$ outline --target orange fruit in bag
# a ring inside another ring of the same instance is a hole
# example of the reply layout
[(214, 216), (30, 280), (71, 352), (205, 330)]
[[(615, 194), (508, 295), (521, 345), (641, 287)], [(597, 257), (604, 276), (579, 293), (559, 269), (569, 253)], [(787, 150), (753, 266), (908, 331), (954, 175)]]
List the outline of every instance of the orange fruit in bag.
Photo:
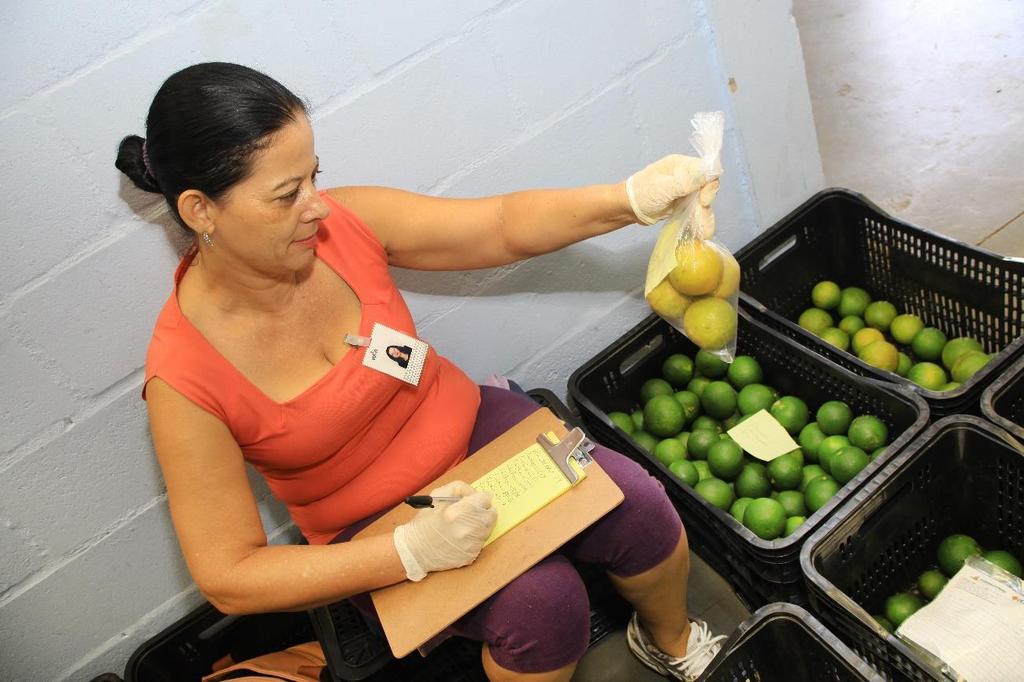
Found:
[(677, 292), (686, 296), (696, 296), (710, 293), (718, 287), (722, 279), (723, 269), (723, 260), (719, 252), (714, 246), (699, 240), (681, 242), (676, 248), (676, 267), (668, 274), (668, 279)]
[(691, 303), (689, 299), (679, 294), (667, 278), (649, 292), (646, 298), (649, 304), (654, 311), (664, 318), (672, 320), (682, 320), (685, 311)]
[(723, 267), (722, 276), (719, 284), (710, 295), (720, 298), (728, 298), (738, 291), (740, 284), (741, 271), (738, 263), (731, 253), (721, 250), (721, 256)]
[(711, 351), (722, 349), (735, 336), (737, 327), (737, 313), (735, 308), (723, 299), (712, 297), (706, 297), (692, 303), (687, 309), (683, 318), (683, 325), (686, 335), (701, 349)]

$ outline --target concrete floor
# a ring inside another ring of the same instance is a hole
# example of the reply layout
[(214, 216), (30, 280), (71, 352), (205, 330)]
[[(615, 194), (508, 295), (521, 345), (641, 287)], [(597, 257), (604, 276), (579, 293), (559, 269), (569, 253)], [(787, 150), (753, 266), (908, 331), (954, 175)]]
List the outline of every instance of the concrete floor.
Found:
[[(688, 606), (691, 618), (705, 619), (712, 631), (717, 634), (731, 634), (738, 624), (750, 615), (731, 589), (726, 581), (695, 554), (691, 552), (691, 568), (688, 585)], [(639, 662), (628, 649), (624, 629), (608, 635), (589, 650), (579, 664), (573, 677), (573, 682), (659, 682), (665, 679)]]
[(1024, 257), (1024, 3), (1017, 0), (979, 0), (969, 3), (947, 0), (794, 0), (793, 8), (801, 39), (826, 183), (859, 191), (885, 210), (909, 222), (1004, 255)]

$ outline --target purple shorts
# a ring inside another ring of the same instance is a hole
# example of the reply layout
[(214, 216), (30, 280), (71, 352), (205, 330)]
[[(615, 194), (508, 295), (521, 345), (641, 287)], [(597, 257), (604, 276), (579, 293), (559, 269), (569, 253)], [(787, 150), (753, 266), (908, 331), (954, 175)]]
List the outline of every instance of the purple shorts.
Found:
[[(544, 559), (453, 624), (445, 632), (488, 643), (491, 656), (501, 667), (520, 673), (552, 671), (579, 660), (588, 649), (590, 631), (590, 607), (584, 583), (569, 559), (599, 565), (615, 575), (627, 577), (647, 571), (665, 560), (677, 546), (682, 530), (681, 521), (660, 483), (635, 462), (598, 444), (590, 454), (625, 493), (625, 501), (552, 555)], [(481, 389), (481, 404), (468, 449), (471, 454), (537, 409), (537, 404), (524, 394), (484, 385)], [(347, 527), (333, 542), (345, 542), (374, 518), (370, 518)], [(369, 614), (374, 612), (367, 594), (352, 596), (353, 602)]]

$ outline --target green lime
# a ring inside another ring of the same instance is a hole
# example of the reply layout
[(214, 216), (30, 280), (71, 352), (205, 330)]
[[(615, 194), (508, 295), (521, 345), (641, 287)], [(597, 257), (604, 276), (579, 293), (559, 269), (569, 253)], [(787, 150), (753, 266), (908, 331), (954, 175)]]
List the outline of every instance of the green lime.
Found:
[(685, 423), (685, 417), (682, 405), (675, 398), (673, 394), (667, 395), (655, 395), (647, 402), (644, 408), (644, 422), (647, 431), (656, 436), (663, 438), (674, 436), (681, 431)]
[(698, 475), (696, 467), (688, 460), (677, 460), (669, 465), (669, 470), (679, 479), (691, 487), (697, 484)]
[(802, 515), (795, 515), (787, 518), (782, 537), (788, 537), (794, 533), (806, 520), (806, 517)]
[(709, 450), (712, 445), (720, 440), (716, 431), (705, 429), (699, 429), (691, 432), (687, 445), (687, 451), (690, 459), (697, 460), (706, 460)]
[(835, 282), (826, 280), (817, 283), (812, 289), (811, 294), (811, 299), (815, 307), (825, 310), (831, 310), (839, 306), (841, 295), (841, 289)]
[(818, 335), (826, 329), (833, 326), (833, 317), (827, 312), (817, 308), (809, 308), (802, 313), (798, 319), (798, 325), (816, 335)]
[(837, 327), (830, 327), (822, 331), (820, 336), (823, 340), (842, 351), (847, 351), (850, 346), (850, 336), (844, 331)]
[(736, 494), (742, 497), (746, 497), (757, 498), (769, 495), (771, 491), (770, 481), (766, 469), (756, 463), (747, 463), (742, 468), (734, 483)]
[(735, 500), (729, 510), (730, 515), (742, 524), (743, 514), (747, 506), (752, 500), (752, 498), (746, 497), (742, 497)]
[(642, 431), (644, 426), (643, 421), (643, 409), (638, 409), (633, 411), (630, 415), (634, 425), (634, 431)]
[(798, 434), (809, 421), (809, 411), (805, 402), (794, 396), (783, 396), (773, 403), (770, 409), (771, 415), (792, 435)]
[(808, 509), (812, 514), (822, 508), (838, 491), (840, 486), (832, 478), (822, 477), (809, 482), (804, 492), (806, 505)]
[(684, 431), (673, 437), (682, 444), (684, 448), (684, 452), (686, 452), (686, 448), (688, 444), (688, 440), (691, 432)]
[(879, 340), (869, 344), (858, 353), (858, 357), (870, 366), (889, 371), (895, 372), (898, 368), (899, 358), (898, 356), (899, 352), (895, 345), (883, 340)]
[(866, 326), (864, 322), (860, 317), (851, 315), (842, 318), (838, 324), (838, 328), (843, 331), (852, 338), (857, 332)]
[(831, 462), (834, 456), (842, 449), (850, 445), (850, 441), (847, 436), (837, 435), (825, 437), (818, 449), (818, 461), (821, 466), (826, 472), (830, 472)]
[(884, 336), (881, 331), (870, 327), (865, 327), (852, 335), (851, 342), (851, 346), (854, 353), (859, 355), (866, 347), (878, 341), (884, 341)]
[(911, 367), (906, 376), (909, 380), (925, 389), (935, 391), (940, 391), (947, 382), (947, 378), (944, 370), (937, 364), (930, 362), (919, 362)]
[(702, 460), (698, 460), (692, 462), (698, 473), (698, 481), (712, 478), (712, 475), (706, 461)]
[(730, 481), (734, 480), (741, 471), (744, 461), (744, 456), (742, 448), (732, 440), (721, 439), (709, 446), (707, 454), (707, 459), (711, 472), (717, 477), (723, 480)]
[(979, 546), (975, 540), (969, 536), (962, 534), (955, 534), (944, 538), (937, 549), (937, 559), (939, 567), (946, 576), (953, 577), (969, 556), (980, 555), (981, 551)]
[(1022, 577), (1022, 565), (1020, 561), (1010, 553), (1004, 550), (991, 550), (982, 554), (983, 558), (1012, 574), (1018, 577)]
[(838, 308), (839, 317), (855, 316), (862, 317), (865, 310), (871, 301), (870, 295), (863, 289), (858, 287), (848, 287), (841, 290), (840, 301)]
[(901, 314), (893, 319), (889, 328), (889, 331), (895, 341), (904, 345), (908, 345), (912, 343), (913, 339), (920, 330), (924, 328), (924, 323), (918, 316), (911, 314)]
[(666, 438), (657, 443), (653, 453), (655, 457), (665, 465), (668, 466), (674, 461), (686, 458), (686, 448), (680, 441), (675, 438)]
[(814, 464), (803, 466), (802, 473), (802, 480), (800, 486), (800, 491), (805, 492), (807, 486), (810, 481), (823, 477), (828, 477), (827, 473), (820, 465)]
[(709, 383), (700, 397), (703, 411), (712, 417), (718, 419), (724, 419), (736, 411), (737, 403), (736, 392), (728, 382), (719, 380)]
[(885, 616), (895, 628), (899, 628), (904, 621), (923, 606), (921, 599), (916, 595), (909, 593), (899, 593), (888, 598), (885, 603)]
[(870, 459), (873, 461), (884, 454), (886, 450), (884, 446), (877, 449), (870, 454)]
[(867, 454), (860, 448), (853, 446), (848, 446), (836, 453), (830, 463), (830, 470), (837, 483), (842, 486), (852, 480), (866, 467), (870, 460)]
[(702, 376), (695, 376), (687, 385), (686, 390), (695, 394), (700, 397), (705, 387), (709, 384), (711, 380)]
[(850, 407), (844, 402), (836, 400), (824, 402), (816, 412), (816, 420), (821, 432), (827, 436), (829, 435), (846, 434), (853, 417)]
[(889, 633), (893, 633), (895, 629), (892, 623), (888, 619), (883, 616), (879, 615), (874, 615), (873, 617), (876, 622)]
[(876, 417), (871, 415), (861, 415), (852, 421), (847, 435), (851, 444), (856, 446), (867, 452), (872, 452), (888, 443), (888, 431), (886, 425)]
[(696, 493), (714, 506), (724, 511), (728, 512), (734, 500), (734, 494), (727, 482), (713, 477), (699, 481), (694, 488)]
[(952, 381), (943, 386), (942, 391), (951, 391), (955, 390), (962, 385), (958, 382)]
[(951, 371), (957, 359), (964, 353), (968, 351), (976, 351), (983, 352), (983, 348), (980, 342), (973, 338), (969, 337), (960, 337), (949, 340), (943, 348), (941, 354), (941, 361), (945, 368)]
[(615, 411), (608, 413), (607, 415), (614, 425), (626, 433), (631, 435), (636, 429), (636, 428), (630, 415), (623, 412)]
[(934, 361), (940, 359), (942, 351), (947, 341), (946, 335), (940, 330), (933, 327), (924, 327), (915, 335), (911, 343), (911, 347), (918, 360)]
[(802, 463), (790, 454), (786, 454), (772, 460), (768, 465), (768, 471), (773, 487), (777, 490), (792, 490), (798, 488), (802, 479)]
[(788, 518), (789, 517), (798, 516), (802, 517), (806, 515), (806, 507), (804, 497), (802, 493), (796, 490), (784, 490), (779, 493), (776, 499), (783, 507)]
[(761, 497), (752, 500), (746, 507), (743, 517), (743, 524), (761, 539), (770, 541), (781, 536), (785, 529), (786, 515), (783, 506), (776, 500), (765, 497)]
[(762, 370), (758, 362), (752, 357), (748, 355), (741, 355), (736, 357), (727, 370), (727, 379), (738, 391), (747, 385), (758, 384), (762, 381), (763, 375)]
[(669, 356), (664, 362), (662, 366), (662, 377), (675, 387), (684, 387), (692, 379), (694, 372), (694, 363), (688, 356), (676, 353)]
[(737, 411), (725, 419), (722, 423), (723, 431), (727, 432), (730, 429), (737, 425), (741, 420), (744, 417)]
[(672, 394), (676, 401), (679, 402), (683, 409), (685, 423), (689, 424), (700, 414), (700, 398), (694, 393), (687, 390), (683, 390)]
[(643, 383), (640, 390), (641, 396), (641, 400), (644, 405), (654, 397), (661, 395), (672, 395), (675, 391), (668, 382), (660, 378), (652, 378)]
[(888, 301), (881, 300), (870, 303), (864, 311), (864, 319), (868, 326), (873, 327), (882, 331), (887, 331), (897, 315), (897, 311), (894, 305)]
[(949, 580), (939, 571), (934, 569), (930, 569), (923, 572), (918, 579), (918, 588), (921, 594), (928, 600), (933, 600), (939, 593)]
[(772, 389), (762, 384), (754, 383), (743, 387), (739, 392), (737, 398), (737, 405), (740, 413), (744, 415), (750, 415), (762, 409), (769, 409), (776, 398)]
[(900, 351), (898, 354), (898, 363), (895, 372), (902, 377), (907, 377), (908, 374), (913, 364), (911, 358), (904, 352)]
[(712, 353), (700, 349), (695, 356), (695, 366), (700, 375), (709, 378), (718, 378), (724, 376), (728, 368), (728, 364)]
[(978, 351), (966, 351), (959, 356), (955, 362), (951, 373), (953, 381), (961, 384), (967, 381), (990, 360), (990, 356)]
[(826, 435), (821, 429), (817, 422), (810, 422), (801, 430), (798, 437), (798, 441), (804, 454), (806, 460), (814, 462), (818, 461), (818, 451), (820, 446)]
[(713, 431), (717, 434), (723, 431), (721, 423), (719, 421), (708, 415), (700, 415), (691, 423), (691, 431), (705, 430), (709, 430)]
[(659, 441), (656, 437), (647, 432), (638, 430), (631, 434), (631, 437), (636, 443), (640, 447), (645, 451), (652, 454)]
[(697, 469), (693, 463), (684, 459), (673, 461), (669, 466), (670, 472), (688, 485), (692, 487), (696, 485), (699, 477)]

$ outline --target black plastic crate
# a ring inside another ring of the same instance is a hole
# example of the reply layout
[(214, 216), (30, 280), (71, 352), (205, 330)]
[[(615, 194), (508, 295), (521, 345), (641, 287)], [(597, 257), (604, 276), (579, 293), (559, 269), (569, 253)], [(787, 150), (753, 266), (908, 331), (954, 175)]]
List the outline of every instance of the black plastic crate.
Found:
[(764, 371), (765, 381), (784, 393), (801, 397), (813, 410), (825, 400), (840, 399), (848, 403), (855, 414), (874, 414), (888, 425), (891, 440), (885, 453), (872, 462), (789, 537), (768, 541), (762, 540), (728, 514), (712, 506), (674, 476), (659, 460), (639, 447), (626, 433), (615, 427), (606, 414), (612, 411), (630, 412), (637, 402), (642, 382), (659, 374), (664, 359), (677, 351), (692, 356), (699, 350), (692, 342), (653, 313), (573, 373), (569, 380), (568, 396), (593, 438), (637, 460), (661, 481), (680, 510), (692, 546), (718, 572), (728, 579), (748, 606), (756, 607), (775, 601), (805, 602), (805, 589), (799, 563), (800, 545), (825, 519), (924, 428), (929, 417), (928, 406), (920, 397), (885, 383), (859, 376), (826, 360), (739, 311), (737, 353), (755, 356)]
[[(906, 386), (926, 397), (934, 417), (963, 413), (978, 414), (982, 390), (1024, 346), (1024, 260), (1004, 257), (894, 219), (857, 192), (835, 188), (822, 190), (736, 253), (742, 272), (740, 303), (775, 329), (858, 374)], [(916, 313), (928, 325), (941, 329), (948, 337), (971, 336), (983, 344), (986, 352), (997, 354), (989, 363), (955, 391), (930, 392), (895, 374), (871, 367), (851, 353), (840, 351), (795, 323), (800, 313), (811, 305), (810, 291), (817, 282), (828, 279), (843, 287), (860, 286), (876, 299), (890, 300), (900, 313)]]
[(954, 533), (967, 533), (984, 547), (1005, 549), (1024, 557), (1024, 446), (1005, 431), (979, 417), (954, 414), (935, 423), (905, 451), (899, 455), (806, 542), (800, 557), (806, 575), (813, 611), (868, 662), (889, 679), (944, 680), (942, 671), (878, 625), (870, 614), (881, 613), (885, 598), (910, 586), (922, 572), (934, 565), (937, 546), (944, 537)]
[(998, 425), (1011, 432), (1019, 438), (1024, 439), (1024, 356), (1022, 356), (984, 391), (981, 401), (982, 411), (984, 415)]
[(292, 613), (274, 613), (246, 616), (226, 616), (207, 603), (197, 608), (146, 642), (135, 651), (127, 663), (124, 678), (126, 682), (166, 682), (199, 681), (202, 676), (212, 673), (214, 664), (220, 662), (235, 663), (316, 639), (308, 617), (304, 612)]
[(762, 682), (789, 682), (793, 680), (806, 680), (844, 682), (870, 681), (879, 682), (883, 679), (876, 672), (802, 607), (785, 603), (774, 603), (763, 607), (739, 625), (736, 630), (724, 644), (721, 651), (705, 672), (698, 678), (698, 682), (746, 682), (753, 679)]

